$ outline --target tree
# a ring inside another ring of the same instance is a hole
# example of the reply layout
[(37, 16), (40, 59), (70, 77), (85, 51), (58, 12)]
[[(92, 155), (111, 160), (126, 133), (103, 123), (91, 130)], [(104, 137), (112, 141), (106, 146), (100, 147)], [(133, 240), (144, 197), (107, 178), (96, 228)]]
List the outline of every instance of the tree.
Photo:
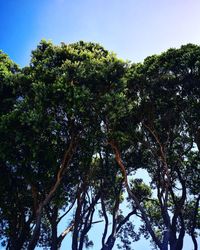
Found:
[[(20, 92), (17, 100), (13, 105), (12, 109), (6, 114), (5, 126), (9, 129), (10, 136), (13, 140), (5, 141), (5, 146), (13, 151), (11, 155), (3, 151), (1, 155), (5, 154), (3, 164), (5, 166), (9, 165), (14, 166), (16, 172), (10, 171), (11, 178), (14, 174), (22, 179), (27, 190), (30, 203), (27, 204), (31, 219), (24, 240), (19, 247), (14, 247), (20, 249), (28, 244), (27, 249), (34, 249), (39, 239), (41, 226), (44, 218), (44, 209), (48, 210), (55, 203), (57, 209), (65, 208), (65, 198), (70, 199), (71, 193), (70, 189), (75, 187), (81, 182), (85, 183), (85, 175), (89, 173), (90, 162), (97, 146), (96, 137), (101, 131), (101, 122), (100, 118), (97, 114), (101, 104), (109, 90), (114, 89), (124, 71), (125, 64), (116, 58), (114, 54), (109, 53), (100, 46), (96, 44), (82, 42), (69, 45), (53, 46), (51, 42), (42, 41), (32, 55), (31, 65), (21, 70), (18, 82), (20, 86)], [(18, 242), (17, 236), (14, 241)], [(64, 179), (65, 183), (61, 184)], [(25, 197), (21, 192), (21, 196)]]
[(3, 240), (3, 245), (6, 245), (6, 238), (7, 240), (7, 249), (21, 249), (22, 245), (27, 239), (27, 235), (29, 235), (29, 231), (32, 220), (30, 209), (31, 202), (29, 197), (26, 192), (27, 188), (27, 184), (24, 180), (22, 175), (17, 170), (17, 163), (20, 157), (18, 154), (16, 156), (17, 146), (17, 135), (12, 135), (14, 134), (12, 130), (16, 125), (14, 121), (16, 117), (16, 106), (20, 101), (20, 85), (18, 80), (19, 78), (20, 71), (17, 65), (10, 60), (3, 52), (0, 52), (0, 118), (0, 135), (1, 139), (0, 156), (0, 164), (1, 168), (0, 183), (1, 187), (0, 194), (0, 201), (1, 205), (0, 212), (0, 234)]
[[(177, 49), (170, 49), (166, 52), (146, 58), (143, 63), (137, 64), (126, 63), (97, 44), (81, 42), (67, 45), (63, 43), (58, 46), (46, 41), (42, 41), (32, 53), (30, 65), (20, 69), (1, 51), (0, 56), (0, 138), (1, 136), (0, 159), (1, 172), (0, 179), (0, 230), (2, 242), (7, 249), (33, 249), (38, 245), (52, 250), (59, 249), (66, 234), (71, 233), (71, 249), (80, 250), (94, 245), (88, 234), (96, 223), (104, 224), (99, 246), (103, 250), (111, 250), (119, 239), (123, 245), (118, 247), (129, 249), (133, 242), (139, 240), (142, 234), (146, 238), (150, 237), (154, 248), (176, 250), (182, 249), (185, 233), (191, 236), (195, 250), (199, 247), (196, 238), (200, 228), (199, 213), (199, 172), (200, 160), (199, 153), (200, 143), (199, 112), (200, 98), (199, 94), (200, 50), (199, 46), (189, 44)], [(144, 182), (143, 178), (134, 177), (136, 170), (147, 171), (151, 180), (150, 184)], [(59, 236), (58, 229), (59, 221), (67, 219), (68, 223), (63, 231)], [(141, 222), (138, 228), (134, 225), (134, 220), (137, 216)]]
[[(150, 233), (155, 244), (161, 249), (168, 249), (168, 243), (171, 249), (182, 249), (184, 236), (187, 229), (187, 217), (184, 212), (189, 200), (194, 200), (194, 189), (191, 189), (194, 184), (197, 189), (195, 190), (199, 195), (199, 190), (195, 183), (199, 180), (198, 173), (198, 165), (199, 153), (197, 151), (195, 135), (197, 130), (193, 125), (191, 118), (191, 109), (195, 105), (190, 103), (192, 98), (191, 93), (195, 93), (198, 101), (199, 70), (198, 65), (199, 51), (199, 47), (194, 45), (189, 44), (178, 49), (171, 49), (159, 56), (155, 56), (149, 57), (145, 60), (143, 65), (133, 65), (133, 69), (132, 79), (129, 84), (130, 92), (139, 91), (140, 98), (138, 108), (139, 112), (137, 117), (140, 117), (138, 125), (142, 135), (142, 140), (140, 140), (140, 147), (142, 147), (146, 168), (152, 179), (152, 187), (156, 190), (159, 207), (157, 208), (159, 212), (161, 220), (156, 219), (150, 228), (148, 222), (154, 220), (153, 216), (149, 210), (149, 204), (143, 204), (144, 212), (139, 208), (143, 216), (147, 216), (148, 221), (144, 218), (146, 225), (146, 230)], [(191, 178), (191, 174), (196, 168), (197, 179)], [(198, 213), (194, 208), (195, 219)], [(161, 233), (162, 237), (157, 236), (157, 231)], [(155, 206), (154, 202), (151, 206)]]

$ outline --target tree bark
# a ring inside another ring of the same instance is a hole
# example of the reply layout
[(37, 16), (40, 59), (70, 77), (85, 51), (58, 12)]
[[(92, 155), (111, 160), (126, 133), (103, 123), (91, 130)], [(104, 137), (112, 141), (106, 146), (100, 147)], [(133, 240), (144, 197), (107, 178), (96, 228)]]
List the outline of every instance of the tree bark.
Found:
[(197, 221), (197, 217), (199, 205), (200, 199), (200, 195), (199, 195), (196, 201), (194, 212), (193, 219), (193, 223), (191, 231), (191, 237), (193, 242), (194, 248), (194, 250), (198, 250), (198, 245), (195, 235), (195, 230)]
[(40, 227), (42, 215), (43, 210), (45, 206), (49, 203), (56, 191), (60, 184), (63, 177), (63, 176), (67, 170), (67, 169), (77, 146), (77, 138), (73, 137), (68, 148), (65, 153), (63, 159), (62, 163), (56, 177), (56, 181), (49, 192), (46, 196), (44, 200), (40, 203), (36, 212), (36, 224), (33, 233), (32, 237), (28, 246), (28, 250), (34, 250), (35, 246), (36, 247), (40, 234)]
[(112, 250), (113, 247), (115, 243), (116, 237), (112, 235), (110, 235), (106, 243), (106, 245), (105, 243), (101, 250)]
[(126, 189), (128, 194), (133, 200), (134, 201), (137, 208), (141, 212), (142, 216), (142, 218), (144, 221), (146, 225), (147, 229), (156, 245), (161, 249), (162, 249), (162, 244), (156, 235), (151, 226), (151, 224), (147, 215), (144, 209), (140, 204), (136, 196), (131, 190), (129, 186), (128, 180), (125, 167), (124, 166), (122, 162), (122, 161), (119, 150), (118, 149), (114, 142), (115, 141), (109, 141), (108, 144), (110, 144), (114, 152), (116, 161), (117, 162), (119, 166), (121, 171), (124, 178), (124, 181)]
[(52, 233), (51, 246), (51, 250), (57, 250), (58, 248), (58, 244), (57, 229), (57, 224), (58, 223), (54, 222), (51, 224), (52, 228)]

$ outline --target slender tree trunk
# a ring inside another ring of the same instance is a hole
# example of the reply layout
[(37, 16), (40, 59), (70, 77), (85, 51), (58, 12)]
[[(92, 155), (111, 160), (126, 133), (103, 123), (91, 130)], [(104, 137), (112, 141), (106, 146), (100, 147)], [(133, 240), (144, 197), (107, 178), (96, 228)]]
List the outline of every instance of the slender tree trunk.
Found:
[(162, 244), (159, 239), (156, 235), (152, 227), (149, 219), (147, 214), (146, 214), (145, 210), (138, 200), (136, 196), (131, 190), (129, 186), (126, 170), (123, 164), (120, 153), (114, 141), (109, 141), (108, 143), (110, 144), (114, 152), (116, 161), (118, 164), (123, 175), (124, 179), (125, 186), (128, 194), (134, 201), (136, 206), (140, 211), (142, 215), (142, 219), (143, 219), (146, 225), (147, 229), (156, 245), (161, 249), (162, 249)]
[(183, 242), (185, 234), (185, 227), (181, 228), (179, 236), (177, 242), (176, 250), (182, 250), (183, 246)]
[(37, 244), (38, 238), (39, 240), (40, 232), (41, 220), (44, 207), (49, 203), (57, 190), (65, 173), (67, 170), (70, 162), (75, 152), (77, 145), (77, 138), (73, 137), (68, 148), (67, 149), (64, 154), (63, 160), (59, 170), (58, 170), (55, 183), (52, 187), (49, 192), (46, 196), (44, 200), (40, 203), (36, 213), (36, 223), (35, 227), (33, 231), (33, 234), (27, 249), (30, 250), (34, 250)]
[(103, 197), (101, 197), (101, 206), (103, 214), (105, 220), (104, 233), (103, 231), (102, 242), (102, 248), (105, 244), (106, 236), (107, 236), (108, 228), (109, 223), (108, 218), (106, 211), (105, 205), (104, 202)]
[(170, 246), (170, 250), (177, 250), (177, 244), (178, 240), (176, 236), (176, 228), (172, 228), (170, 234), (169, 242)]
[(175, 249), (176, 250), (182, 250), (183, 248), (183, 239), (184, 237), (180, 239), (178, 239), (177, 245)]
[(168, 246), (170, 235), (170, 231), (167, 227), (164, 232), (162, 245), (161, 250), (168, 250)]
[(170, 250), (182, 250), (183, 246), (183, 242), (185, 234), (185, 229), (183, 228), (185, 227), (181, 228), (178, 239), (176, 236), (176, 232), (175, 231), (171, 231), (170, 234), (170, 240), (169, 238), (170, 244)]
[(57, 250), (58, 248), (58, 244), (57, 229), (57, 224), (55, 220), (51, 225), (52, 227), (52, 239), (51, 246), (51, 250)]
[(37, 244), (40, 234), (40, 229), (41, 217), (42, 215), (40, 214), (37, 218), (36, 224), (33, 235), (30, 242), (28, 246), (28, 250), (34, 250)]
[(78, 193), (77, 202), (77, 208), (75, 214), (74, 229), (72, 239), (72, 250), (78, 250), (78, 244), (79, 230), (79, 226), (82, 218), (81, 217), (82, 203), (81, 190), (79, 194)]
[(194, 250), (198, 250), (198, 246), (196, 238), (193, 234), (191, 237), (193, 242), (194, 248)]
[(199, 195), (196, 201), (194, 212), (193, 221), (193, 225), (191, 231), (191, 237), (193, 242), (194, 248), (194, 250), (198, 250), (198, 245), (195, 235), (195, 230), (197, 221), (197, 217), (199, 205), (200, 199), (200, 195)]
[(22, 246), (19, 242), (18, 244), (18, 240), (16, 239), (11, 239), (11, 240), (8, 244), (6, 248), (6, 249), (11, 250), (21, 250), (23, 245)]
[(114, 246), (116, 239), (116, 237), (114, 236), (109, 236), (109, 237), (106, 243), (102, 248), (101, 250), (112, 250)]

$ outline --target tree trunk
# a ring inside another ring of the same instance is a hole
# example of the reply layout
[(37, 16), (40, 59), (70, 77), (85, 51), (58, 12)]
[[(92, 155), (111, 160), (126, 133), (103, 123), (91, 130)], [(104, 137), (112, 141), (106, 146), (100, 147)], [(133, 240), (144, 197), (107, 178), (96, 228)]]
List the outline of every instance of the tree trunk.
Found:
[(58, 250), (58, 245), (57, 230), (57, 224), (58, 223), (54, 222), (51, 224), (52, 228), (52, 237), (51, 246), (51, 250)]
[(183, 246), (183, 240), (185, 235), (185, 231), (184, 228), (181, 228), (180, 233), (178, 238), (177, 240), (176, 233), (176, 232), (171, 231), (170, 234), (170, 250), (182, 250)]
[(168, 245), (170, 237), (170, 231), (167, 227), (164, 231), (163, 240), (161, 250), (168, 250)]
[(193, 242), (194, 248), (194, 250), (198, 250), (198, 246), (197, 241), (195, 235), (192, 235), (191, 237)]
[(176, 250), (182, 250), (183, 246), (183, 242), (185, 234), (185, 230), (183, 227), (180, 231), (180, 232), (177, 242)]
[(40, 225), (39, 228), (35, 231), (34, 238), (33, 237), (30, 243), (29, 242), (28, 250), (34, 250), (37, 244), (40, 234)]
[(117, 237), (111, 236), (110, 236), (107, 241), (105, 245), (103, 246), (101, 250), (112, 250), (114, 246), (116, 238)]
[(19, 241), (15, 239), (15, 240), (12, 239), (8, 244), (6, 249), (13, 250), (21, 250), (23, 245), (22, 245), (18, 242)]

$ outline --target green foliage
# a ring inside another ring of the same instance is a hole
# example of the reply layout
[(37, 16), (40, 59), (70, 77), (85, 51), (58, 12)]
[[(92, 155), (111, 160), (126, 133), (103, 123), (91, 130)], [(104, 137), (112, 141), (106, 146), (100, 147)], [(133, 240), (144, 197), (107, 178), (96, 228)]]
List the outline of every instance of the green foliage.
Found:
[[(170, 49), (160, 55), (154, 55), (146, 58), (143, 63), (133, 64), (124, 62), (98, 44), (81, 42), (56, 46), (43, 39), (32, 53), (30, 65), (21, 69), (1, 51), (0, 56), (0, 166), (1, 170), (0, 181), (0, 234), (8, 249), (28, 249), (34, 226), (36, 224), (38, 209), (54, 186), (59, 177), (61, 180), (49, 202), (43, 207), (40, 236), (37, 242), (44, 247), (51, 247), (62, 238), (55, 234), (62, 211), (67, 211), (73, 204), (75, 211), (70, 226), (74, 223), (72, 249), (94, 246), (87, 236), (92, 227), (96, 211), (100, 210), (100, 217), (106, 222), (102, 240), (102, 250), (109, 243), (111, 249), (117, 237), (121, 239), (123, 249), (131, 249), (130, 245), (142, 235), (147, 238), (151, 236), (155, 245), (161, 249), (160, 245), (165, 243), (166, 227), (170, 235), (167, 243), (173, 250), (173, 244), (181, 244), (185, 231), (192, 237), (194, 244), (199, 228), (199, 188), (200, 178), (199, 174), (200, 124), (200, 47), (192, 44), (185, 45), (178, 49)], [(74, 139), (78, 144), (64, 172), (58, 176), (65, 155)], [(142, 178), (134, 178), (137, 169), (145, 169), (151, 179), (150, 187)], [(134, 221), (131, 216), (138, 216), (142, 222), (137, 233), (134, 227)], [(111, 235), (107, 236), (110, 218), (112, 218)], [(130, 210), (128, 215), (121, 207), (127, 205)], [(118, 152), (118, 156), (113, 149), (110, 142), (114, 142)], [(125, 200), (127, 188), (130, 188), (129, 197)], [(124, 165), (125, 172), (119, 164), (119, 160)], [(124, 185), (126, 177), (129, 182)]]

